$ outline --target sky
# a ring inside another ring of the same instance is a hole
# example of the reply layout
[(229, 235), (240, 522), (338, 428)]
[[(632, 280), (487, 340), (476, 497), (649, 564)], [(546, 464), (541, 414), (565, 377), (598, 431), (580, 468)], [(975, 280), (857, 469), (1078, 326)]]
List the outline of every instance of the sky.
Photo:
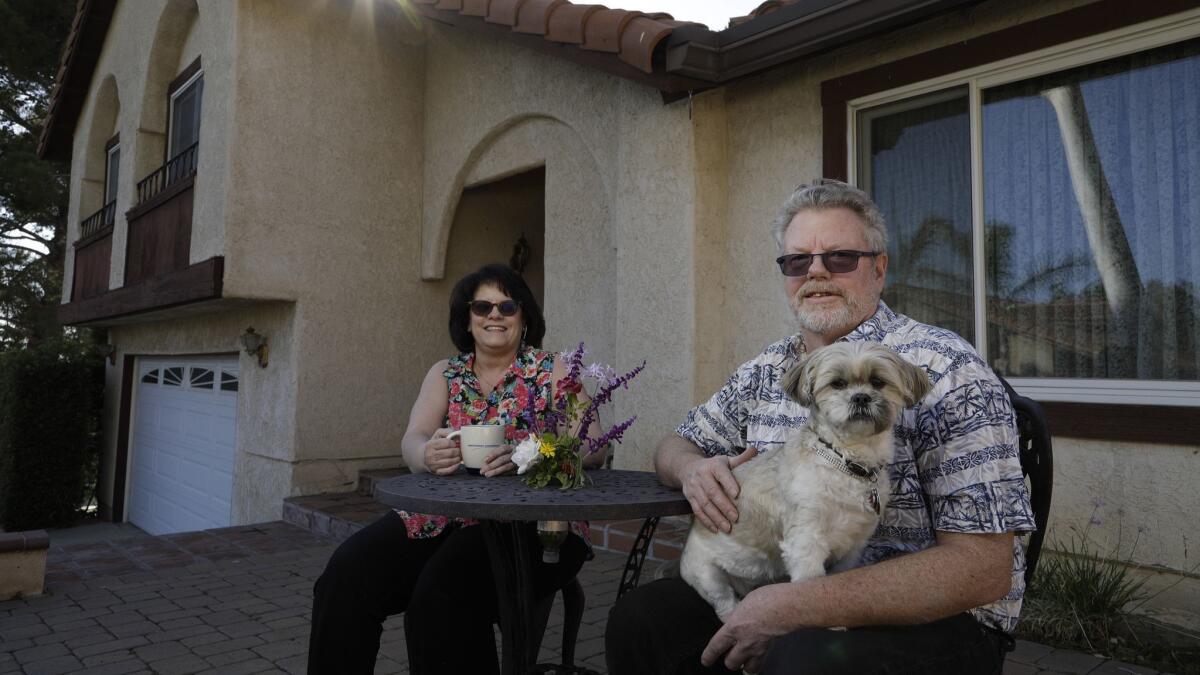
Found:
[(713, 30), (718, 31), (722, 30), (727, 26), (729, 17), (746, 15), (764, 0), (612, 0), (604, 3), (608, 7), (649, 12), (668, 12), (677, 20), (703, 23)]

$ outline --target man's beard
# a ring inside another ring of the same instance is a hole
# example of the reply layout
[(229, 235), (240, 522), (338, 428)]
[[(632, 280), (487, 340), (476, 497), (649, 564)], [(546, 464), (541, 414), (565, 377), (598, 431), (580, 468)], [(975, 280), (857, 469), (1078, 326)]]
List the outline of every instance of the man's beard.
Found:
[[(845, 335), (874, 313), (875, 305), (862, 295), (843, 292), (839, 289), (821, 287), (820, 291), (837, 293), (845, 302), (840, 306), (828, 308), (807, 308), (800, 302), (800, 309), (793, 310), (801, 328), (815, 334), (825, 335), (836, 332)], [(800, 290), (800, 296), (803, 300), (803, 294), (813, 292), (812, 288)]]

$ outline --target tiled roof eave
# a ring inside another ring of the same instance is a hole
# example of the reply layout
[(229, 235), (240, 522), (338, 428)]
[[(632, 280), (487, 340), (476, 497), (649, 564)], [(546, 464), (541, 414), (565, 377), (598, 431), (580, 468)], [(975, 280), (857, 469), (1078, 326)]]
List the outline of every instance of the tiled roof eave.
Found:
[(38, 145), (38, 156), (47, 159), (67, 159), (71, 154), (74, 131), (91, 83), (116, 5), (116, 0), (79, 0), (52, 91), (47, 116)]
[(658, 89), (665, 96), (673, 98), (713, 87), (714, 83), (694, 78), (667, 73), (660, 67), (655, 67), (648, 73), (619, 58), (617, 53), (587, 49), (575, 44), (551, 41), (539, 34), (520, 32), (505, 24), (486, 21), (483, 17), (462, 14), (454, 10), (442, 10), (431, 4), (417, 4), (416, 8), (422, 16), (438, 23), (458, 29), (514, 42), (524, 47), (565, 59)]

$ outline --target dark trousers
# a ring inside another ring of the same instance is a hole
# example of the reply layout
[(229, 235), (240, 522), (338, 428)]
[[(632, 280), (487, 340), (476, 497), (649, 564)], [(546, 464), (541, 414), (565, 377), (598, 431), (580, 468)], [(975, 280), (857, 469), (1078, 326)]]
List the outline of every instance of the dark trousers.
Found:
[[(1008, 638), (983, 626), (966, 613), (918, 626), (865, 627), (844, 631), (805, 628), (776, 639), (766, 654), (760, 672), (764, 675), (780, 675), (793, 673), (855, 675), (945, 673), (949, 675), (1000, 674)], [(729, 673), (721, 664), (711, 669), (702, 667), (699, 658), (708, 642), (722, 624), (710, 606), (680, 578), (660, 580), (633, 590), (619, 599), (610, 612), (605, 639), (609, 675), (667, 675)]]
[[(342, 542), (315, 583), (308, 665), (309, 673), (373, 673), (384, 619), (404, 611), (410, 674), (419, 675), (434, 673), (498, 673), (499, 669), (492, 625), (498, 620), (497, 601), (491, 566), (481, 527), (453, 528), (433, 539), (408, 539), (403, 521), (392, 511)], [(586, 546), (577, 536), (569, 536), (562, 546), (559, 564), (541, 563), (541, 550), (531, 523), (524, 543), (530, 548), (536, 596), (543, 600), (575, 577), (586, 555)]]

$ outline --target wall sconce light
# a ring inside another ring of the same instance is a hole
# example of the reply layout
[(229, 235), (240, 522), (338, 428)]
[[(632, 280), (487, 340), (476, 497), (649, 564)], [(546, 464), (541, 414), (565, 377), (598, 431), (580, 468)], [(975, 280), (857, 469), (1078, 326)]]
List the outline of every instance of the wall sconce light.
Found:
[(107, 360), (111, 365), (115, 365), (115, 356), (116, 352), (115, 345), (108, 343), (96, 343), (93, 348), (95, 352)]
[(248, 327), (245, 332), (241, 334), (240, 341), (247, 355), (257, 356), (259, 366), (265, 368), (268, 364), (268, 347), (266, 339), (263, 335), (256, 333), (252, 327)]

